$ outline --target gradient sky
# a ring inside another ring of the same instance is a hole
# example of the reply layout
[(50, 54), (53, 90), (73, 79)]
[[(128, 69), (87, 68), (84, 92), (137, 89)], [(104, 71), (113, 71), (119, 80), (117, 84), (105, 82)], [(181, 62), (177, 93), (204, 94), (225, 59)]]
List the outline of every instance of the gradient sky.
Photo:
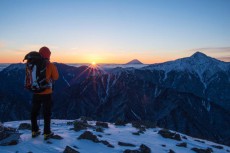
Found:
[(89, 63), (94, 61), (98, 63), (125, 63), (133, 59), (138, 59), (146, 64), (167, 61), (192, 55), (196, 51), (200, 51), (210, 56), (218, 58), (226, 61), (230, 61), (230, 0), (36, 0), (0, 0), (0, 63), (13, 63), (22, 62), (24, 55), (30, 51), (34, 50), (38, 51), (40, 47), (45, 46), (49, 47), (52, 53), (52, 61), (67, 63)]

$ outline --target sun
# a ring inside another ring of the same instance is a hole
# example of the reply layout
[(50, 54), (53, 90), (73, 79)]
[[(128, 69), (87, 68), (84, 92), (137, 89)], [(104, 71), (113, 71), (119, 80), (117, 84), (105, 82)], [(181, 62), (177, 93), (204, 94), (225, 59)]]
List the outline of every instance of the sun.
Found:
[(95, 65), (96, 65), (96, 61), (95, 63), (94, 61), (90, 64)]

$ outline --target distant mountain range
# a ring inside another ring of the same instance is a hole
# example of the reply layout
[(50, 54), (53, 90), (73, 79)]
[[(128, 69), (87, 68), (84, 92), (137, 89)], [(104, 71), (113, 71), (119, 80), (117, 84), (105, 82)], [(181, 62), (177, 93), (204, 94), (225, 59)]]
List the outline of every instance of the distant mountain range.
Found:
[[(113, 122), (117, 120), (129, 121), (142, 120), (146, 120), (154, 122), (159, 126), (181, 132), (189, 135), (214, 141), (220, 143), (230, 145), (230, 62), (223, 62), (205, 55), (205, 54), (198, 52), (189, 57), (180, 59), (173, 61), (157, 64), (150, 65), (139, 69), (135, 68), (114, 68), (106, 72), (99, 69), (90, 68), (86, 66), (74, 67), (62, 64), (56, 63), (60, 74), (59, 80), (55, 82), (54, 103), (52, 118), (67, 119), (74, 119), (83, 116), (91, 117), (96, 120), (107, 121)], [(0, 117), (2, 121), (29, 119), (31, 103), (31, 94), (27, 91), (23, 89), (24, 77), (24, 64), (13, 64), (0, 72)]]

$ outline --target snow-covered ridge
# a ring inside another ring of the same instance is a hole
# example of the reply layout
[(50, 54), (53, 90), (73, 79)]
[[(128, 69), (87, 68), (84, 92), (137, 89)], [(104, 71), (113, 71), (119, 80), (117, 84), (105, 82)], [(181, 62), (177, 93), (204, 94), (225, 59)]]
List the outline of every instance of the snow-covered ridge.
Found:
[[(172, 137), (177, 137), (176, 139), (164, 138), (161, 132), (165, 132), (160, 128), (145, 128), (142, 125), (140, 129), (131, 124), (127, 124), (124, 126), (118, 126), (114, 124), (110, 123), (97, 124), (97, 121), (86, 121), (88, 128), (81, 130), (73, 130), (74, 124), (73, 120), (52, 120), (51, 128), (53, 132), (63, 138), (59, 140), (55, 139), (43, 140), (43, 135), (41, 135), (36, 138), (31, 138), (31, 134), (30, 130), (18, 130), (21, 134), (20, 138), (19, 143), (11, 146), (0, 146), (0, 152), (9, 153), (16, 153), (14, 152), (22, 153), (26, 152), (41, 153), (54, 153), (63, 152), (67, 146), (82, 153), (122, 153), (126, 150), (138, 150), (142, 144), (148, 147), (152, 152), (163, 153), (169, 152), (170, 150), (179, 153), (194, 153), (196, 149), (200, 149), (213, 151), (215, 153), (226, 153), (230, 151), (230, 147), (218, 144), (212, 142), (191, 137), (186, 135), (172, 131), (170, 132), (176, 134)], [(30, 123), (30, 121), (15, 121), (4, 123), (4, 126), (18, 128), (21, 123)], [(94, 140), (82, 139), (78, 138), (87, 132), (85, 131), (90, 131)], [(40, 123), (40, 129), (43, 129), (43, 120)], [(76, 124), (83, 124), (79, 122), (82, 120), (77, 120)], [(177, 138), (179, 134), (180, 139)], [(108, 126), (108, 129), (104, 124)], [(125, 143), (130, 145), (124, 145)]]
[(21, 63), (15, 63), (17, 64), (12, 64), (5, 68), (4, 71), (8, 71), (17, 70), (25, 69), (25, 64)]
[(162, 70), (166, 72), (167, 73), (171, 71), (188, 71), (193, 73), (197, 73), (199, 76), (203, 76), (205, 72), (206, 73), (208, 73), (210, 77), (211, 76), (217, 72), (222, 71), (229, 71), (230, 69), (230, 63), (228, 62), (224, 62), (208, 56), (200, 52), (196, 52), (196, 53), (189, 57), (178, 59), (174, 61), (164, 62), (166, 63), (155, 64), (145, 67), (142, 69), (155, 70)]

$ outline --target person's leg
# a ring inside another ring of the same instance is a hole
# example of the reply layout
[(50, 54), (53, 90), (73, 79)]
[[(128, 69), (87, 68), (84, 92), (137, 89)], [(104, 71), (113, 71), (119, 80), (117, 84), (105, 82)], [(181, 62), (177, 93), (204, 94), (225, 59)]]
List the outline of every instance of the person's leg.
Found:
[(44, 134), (50, 134), (51, 132), (50, 126), (51, 118), (51, 112), (52, 102), (52, 98), (51, 94), (48, 94), (43, 96), (43, 102), (42, 100), (43, 104), (43, 108), (44, 120)]
[(39, 128), (37, 124), (37, 117), (39, 114), (39, 113), (41, 106), (41, 102), (40, 95), (38, 95), (34, 94), (32, 100), (32, 107), (31, 114), (31, 118), (32, 132), (36, 132), (40, 129)]

